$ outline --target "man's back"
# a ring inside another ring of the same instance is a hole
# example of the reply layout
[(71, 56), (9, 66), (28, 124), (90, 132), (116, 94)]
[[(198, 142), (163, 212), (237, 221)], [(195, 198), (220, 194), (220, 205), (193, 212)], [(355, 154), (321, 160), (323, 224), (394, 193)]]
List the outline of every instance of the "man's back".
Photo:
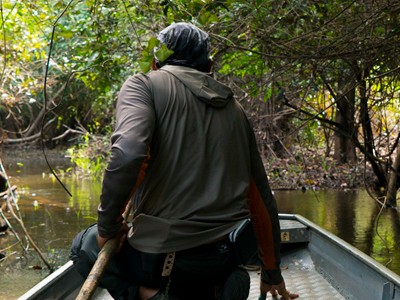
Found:
[(130, 243), (139, 250), (152, 252), (181, 250), (213, 241), (227, 234), (237, 226), (237, 222), (248, 216), (246, 197), (250, 175), (249, 133), (250, 129), (242, 109), (238, 103), (233, 99), (231, 90), (206, 74), (190, 68), (175, 66), (167, 66), (149, 74), (149, 87), (151, 91), (155, 114), (155, 128), (150, 147), (150, 159), (144, 180), (134, 198), (139, 205), (138, 213), (143, 213), (135, 219), (136, 229)]

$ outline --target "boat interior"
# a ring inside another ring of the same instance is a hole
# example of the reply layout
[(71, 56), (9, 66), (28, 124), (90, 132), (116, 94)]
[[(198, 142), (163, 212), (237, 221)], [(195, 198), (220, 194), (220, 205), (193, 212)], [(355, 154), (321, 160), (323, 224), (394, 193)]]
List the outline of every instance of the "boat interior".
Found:
[[(288, 290), (299, 294), (301, 299), (325, 299), (329, 300), (342, 299), (381, 300), (391, 300), (400, 299), (400, 277), (352, 246), (306, 219), (297, 215), (280, 215), (282, 250), (282, 260), (281, 264), (282, 272)], [(19, 298), (20, 300), (37, 299), (75, 299), (84, 281), (73, 268), (72, 261), (66, 264)], [(257, 300), (259, 296), (259, 270), (254, 266), (245, 266), (251, 276), (251, 287), (248, 299)], [(106, 291), (98, 287), (92, 299), (112, 299)], [(268, 295), (267, 299), (276, 299)]]

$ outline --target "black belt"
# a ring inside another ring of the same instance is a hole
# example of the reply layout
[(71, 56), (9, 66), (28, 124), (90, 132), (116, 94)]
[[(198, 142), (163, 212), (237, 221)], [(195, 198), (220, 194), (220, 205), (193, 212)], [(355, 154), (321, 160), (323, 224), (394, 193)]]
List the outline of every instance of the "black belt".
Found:
[(186, 255), (192, 255), (208, 253), (217, 253), (221, 254), (230, 251), (232, 248), (232, 243), (230, 242), (228, 237), (226, 235), (226, 237), (211, 243), (205, 244), (188, 249), (176, 252)]

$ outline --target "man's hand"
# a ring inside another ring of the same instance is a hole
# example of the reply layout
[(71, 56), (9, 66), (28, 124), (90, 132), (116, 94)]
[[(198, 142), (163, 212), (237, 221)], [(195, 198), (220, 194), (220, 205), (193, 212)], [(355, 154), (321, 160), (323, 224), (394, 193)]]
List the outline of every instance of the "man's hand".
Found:
[(126, 239), (126, 236), (129, 230), (129, 228), (126, 222), (123, 222), (121, 227), (120, 229), (114, 237), (106, 238), (97, 235), (97, 242), (100, 249), (101, 250), (104, 246), (107, 241), (113, 238), (116, 238), (118, 241), (118, 246), (116, 250), (116, 252), (119, 252), (121, 249)]
[(286, 300), (295, 299), (299, 297), (299, 295), (294, 293), (290, 293), (286, 288), (285, 283), (283, 280), (280, 284), (274, 285), (270, 285), (265, 283), (261, 281), (260, 287), (262, 295), (266, 295), (269, 291), (270, 292), (273, 298), (278, 296), (278, 293), (281, 297), (281, 299)]

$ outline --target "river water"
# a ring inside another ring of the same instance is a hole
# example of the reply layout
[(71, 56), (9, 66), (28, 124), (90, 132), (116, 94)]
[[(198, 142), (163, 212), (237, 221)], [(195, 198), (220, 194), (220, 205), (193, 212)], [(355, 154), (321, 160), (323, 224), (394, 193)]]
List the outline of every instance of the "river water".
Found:
[[(50, 163), (56, 170), (63, 183), (71, 193), (72, 197), (65, 191), (49, 170), (41, 153), (35, 153), (19, 151), (14, 153), (9, 151), (3, 154), (2, 160), (12, 185), (17, 186), (18, 206), (25, 225), (34, 241), (51, 264), (57, 267), (66, 262), (71, 241), (78, 232), (96, 221), (96, 212), (102, 183), (87, 177), (64, 175), (58, 170), (66, 170), (69, 166), (68, 161), (59, 153), (52, 153), (49, 159)], [(400, 213), (393, 209), (380, 211), (379, 207), (365, 190), (349, 191), (329, 191), (275, 191), (279, 213), (295, 213), (303, 216), (338, 236), (386, 266), (393, 271), (400, 275), (400, 252), (395, 250), (400, 248)], [(47, 275), (48, 271), (38, 255), (30, 250), (28, 255), (21, 255), (21, 247), (13, 233), (9, 231), (8, 234), (0, 236), (0, 252), (8, 256), (0, 264), (0, 299), (15, 299)], [(25, 246), (26, 243), (22, 230), (17, 222), (8, 215), (13, 227)]]

